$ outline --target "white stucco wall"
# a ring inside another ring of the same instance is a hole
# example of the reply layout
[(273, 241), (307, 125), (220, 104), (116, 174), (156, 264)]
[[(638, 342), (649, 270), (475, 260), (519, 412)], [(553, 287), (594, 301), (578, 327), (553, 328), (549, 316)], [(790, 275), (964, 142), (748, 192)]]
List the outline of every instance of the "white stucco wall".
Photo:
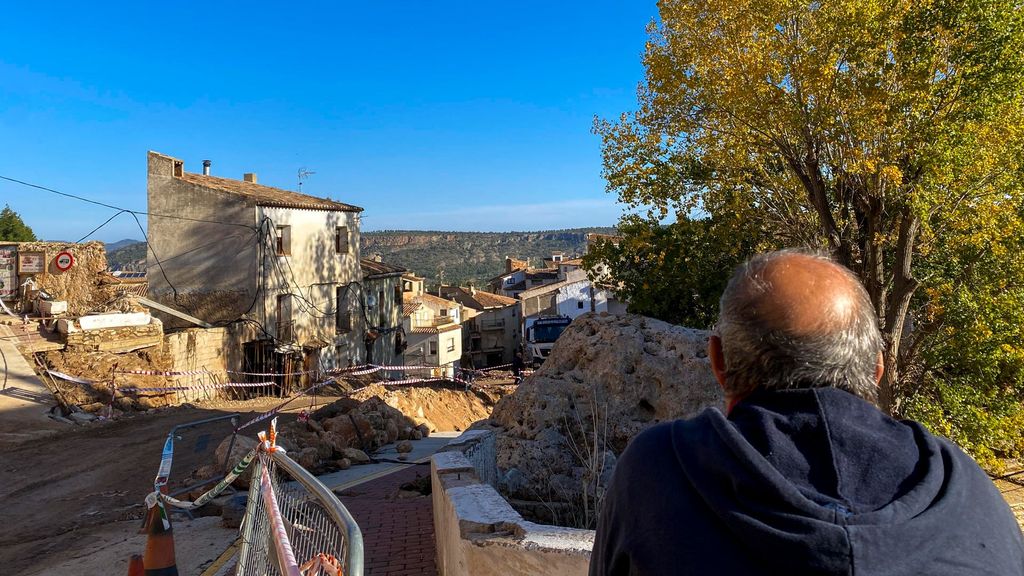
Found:
[(594, 535), (593, 531), (535, 524), (524, 520), (492, 486), (481, 481), (473, 463), (457, 450), (435, 454), (431, 462), (432, 493), (438, 574), (442, 576), (582, 576), (587, 574)]
[[(257, 206), (258, 222), (268, 217), (272, 227), (289, 226), (288, 256), (276, 256), (272, 239), (262, 269), (265, 280), (264, 307), (267, 319), (267, 329), (277, 327), (277, 299), (279, 295), (291, 294), (291, 319), (294, 324), (295, 338), (298, 344), (319, 343), (327, 344), (321, 350), (321, 358), (327, 367), (346, 366), (350, 358), (357, 363), (364, 361), (365, 351), (362, 339), (366, 331), (362, 306), (367, 298), (358, 282), (361, 277), (359, 262), (359, 220), (358, 213)], [(352, 331), (338, 334), (335, 323), (337, 288), (348, 286), (348, 301), (353, 320)], [(349, 248), (346, 254), (338, 254), (335, 250), (335, 231), (337, 226), (347, 226), (349, 233)], [(345, 351), (336, 354), (336, 346), (341, 346)]]

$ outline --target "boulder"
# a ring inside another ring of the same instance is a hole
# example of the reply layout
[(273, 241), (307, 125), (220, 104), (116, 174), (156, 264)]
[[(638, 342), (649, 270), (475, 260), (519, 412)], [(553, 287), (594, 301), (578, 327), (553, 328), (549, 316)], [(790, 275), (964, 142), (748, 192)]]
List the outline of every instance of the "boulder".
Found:
[(417, 426), (417, 430), (419, 431), (421, 438), (429, 437), (430, 433), (436, 431), (436, 427), (431, 423), (429, 421), (425, 421)]
[(393, 419), (387, 419), (385, 422), (385, 430), (387, 437), (387, 443), (395, 442), (398, 438), (399, 434), (398, 426)]
[(351, 461), (347, 458), (342, 458), (336, 461), (336, 465), (339, 470), (345, 470), (351, 468)]
[[(248, 436), (239, 434), (234, 437), (234, 442), (232, 445), (232, 437), (228, 437), (221, 441), (215, 451), (214, 461), (213, 465), (219, 467), (225, 463), (225, 457), (227, 462), (226, 469), (230, 470), (247, 454), (258, 445), (258, 441)], [(248, 489), (254, 464), (251, 463), (243, 473), (231, 483), (238, 489)], [(228, 446), (231, 446), (231, 450), (228, 454)]]
[(407, 440), (399, 441), (396, 446), (396, 450), (399, 454), (412, 452), (413, 448), (411, 442)]
[(320, 437), (320, 443), (322, 446), (326, 446), (331, 449), (331, 453), (328, 457), (341, 454), (345, 448), (349, 447), (347, 440), (340, 434), (336, 432), (325, 432)]
[(305, 447), (298, 454), (292, 456), (295, 462), (307, 470), (313, 470), (319, 465), (320, 459), (318, 449), (315, 447)]
[(368, 463), (370, 460), (369, 456), (361, 450), (354, 448), (345, 448), (341, 454), (352, 463), (357, 464)]
[[(636, 315), (588, 314), (578, 317), (560, 337), (548, 359), (532, 377), (528, 386), (522, 386), (498, 402), (487, 425), (496, 430), (496, 457), (501, 487), (510, 498), (531, 501), (551, 495), (566, 503), (581, 498), (586, 486), (589, 494), (600, 493), (609, 480), (616, 459), (633, 437), (658, 422), (693, 416), (708, 406), (724, 408), (724, 397), (711, 372), (706, 352), (708, 333)], [(597, 459), (586, 447), (597, 446)]]

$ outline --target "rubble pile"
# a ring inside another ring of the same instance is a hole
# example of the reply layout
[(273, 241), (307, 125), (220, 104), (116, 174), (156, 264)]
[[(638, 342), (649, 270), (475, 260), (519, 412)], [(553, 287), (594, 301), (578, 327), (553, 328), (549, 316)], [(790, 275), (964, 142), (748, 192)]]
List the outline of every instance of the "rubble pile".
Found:
[(495, 429), (499, 488), (524, 515), (545, 521), (558, 521), (558, 509), (576, 510), (580, 501), (600, 494), (610, 478), (617, 457), (635, 435), (655, 423), (694, 415), (709, 406), (725, 407), (722, 392), (712, 375), (706, 354), (708, 333), (636, 315), (590, 314), (577, 318), (561, 337), (541, 369), (496, 405), (490, 420), (476, 427)]
[[(81, 244), (54, 242), (28, 242), (19, 244), (18, 248), (19, 252), (43, 252), (47, 272), (36, 276), (36, 287), (50, 294), (53, 299), (66, 301), (68, 305), (68, 313), (73, 316), (83, 315), (111, 298), (112, 292), (99, 286), (99, 274), (108, 267), (104, 244), (95, 240)], [(74, 265), (66, 271), (57, 270), (54, 260), (61, 251), (69, 251), (74, 256)]]
[[(57, 379), (47, 379), (55, 388), (58, 401), (65, 406), (76, 405), (88, 412), (97, 413), (110, 402), (111, 391), (109, 383), (114, 366), (119, 370), (146, 370), (157, 371), (170, 370), (172, 361), (159, 345), (128, 353), (116, 353), (108, 351), (86, 351), (64, 350), (41, 353), (40, 358), (46, 368), (96, 382), (96, 385), (85, 385)], [(130, 395), (118, 394), (114, 400), (114, 407), (123, 410), (143, 410), (169, 405), (173, 400), (173, 394), (136, 394)], [(169, 385), (169, 379), (160, 377), (119, 375), (117, 379), (118, 386), (144, 386), (153, 387)]]
[(370, 462), (370, 454), (386, 444), (402, 440), (420, 440), (432, 431), (425, 423), (418, 423), (384, 402), (380, 397), (372, 396), (362, 402), (353, 398), (342, 398), (308, 415), (307, 420), (299, 420), (283, 425), (279, 431), (277, 442), (288, 451), (293, 459), (306, 469), (318, 474)]

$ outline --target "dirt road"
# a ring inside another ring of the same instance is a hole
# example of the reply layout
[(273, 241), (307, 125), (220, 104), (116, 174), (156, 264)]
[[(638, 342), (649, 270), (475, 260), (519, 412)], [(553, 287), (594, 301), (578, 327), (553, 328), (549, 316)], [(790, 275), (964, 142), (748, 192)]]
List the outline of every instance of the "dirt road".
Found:
[[(127, 416), (115, 421), (67, 427), (43, 439), (15, 442), (0, 440), (0, 502), (4, 508), (0, 516), (0, 572), (13, 575), (39, 572), (41, 566), (55, 565), (88, 553), (108, 542), (109, 525), (117, 521), (134, 520), (141, 523), (144, 496), (150, 491), (159, 464), (163, 442), (171, 428), (179, 424), (234, 412), (252, 416), (281, 401), (274, 398), (253, 401), (222, 402), (196, 407), (181, 407)], [(255, 426), (245, 432), (254, 435), (259, 427)], [(282, 419), (295, 417), (286, 413)]]

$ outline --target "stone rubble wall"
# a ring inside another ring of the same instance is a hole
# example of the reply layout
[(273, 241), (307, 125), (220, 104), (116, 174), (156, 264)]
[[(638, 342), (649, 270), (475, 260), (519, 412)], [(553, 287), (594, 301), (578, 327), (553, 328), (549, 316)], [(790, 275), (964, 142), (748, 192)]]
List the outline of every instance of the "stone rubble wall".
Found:
[(543, 525), (527, 521), (481, 476), (495, 475), (495, 435), (492, 431), (470, 430), (448, 445), (449, 449), (433, 455), (431, 465), (432, 491), (438, 572), (440, 576), (508, 576), (518, 574), (537, 576), (582, 576), (587, 574), (594, 537), (594, 531)]

